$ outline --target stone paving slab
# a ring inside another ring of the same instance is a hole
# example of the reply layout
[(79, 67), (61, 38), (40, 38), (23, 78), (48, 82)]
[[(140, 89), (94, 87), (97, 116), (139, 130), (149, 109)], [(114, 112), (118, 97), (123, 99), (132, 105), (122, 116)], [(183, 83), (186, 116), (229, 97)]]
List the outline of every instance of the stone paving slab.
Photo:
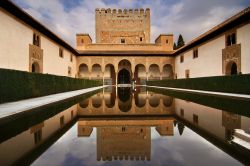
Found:
[(80, 95), (93, 91), (106, 87), (107, 86), (97, 86), (99, 87), (95, 87), (84, 89), (67, 92), (50, 95), (46, 96), (28, 99), (22, 100), (15, 102), (11, 102), (0, 104), (0, 119), (5, 117), (10, 116), (14, 114), (19, 113), (36, 108), (46, 105), (50, 104), (63, 100)]
[(242, 94), (229, 93), (219, 92), (208, 91), (198, 90), (187, 89), (177, 88), (164, 87), (154, 86), (146, 86), (149, 87), (163, 89), (171, 90), (180, 91), (187, 92), (196, 93), (210, 95), (222, 96), (227, 97), (242, 99), (250, 99), (250, 95)]

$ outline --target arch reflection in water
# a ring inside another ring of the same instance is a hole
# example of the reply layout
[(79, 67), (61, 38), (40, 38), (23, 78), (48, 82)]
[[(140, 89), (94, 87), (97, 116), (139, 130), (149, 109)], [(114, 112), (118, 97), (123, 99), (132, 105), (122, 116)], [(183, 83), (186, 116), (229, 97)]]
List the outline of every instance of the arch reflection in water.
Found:
[(87, 99), (82, 101), (79, 103), (79, 104), (81, 108), (87, 108), (89, 104), (89, 99)]
[(115, 86), (111, 86), (109, 87), (104, 89), (104, 96), (105, 104), (107, 108), (113, 108), (115, 106), (116, 92), (116, 88)]
[(160, 103), (160, 100), (159, 95), (152, 93), (150, 93), (149, 102), (150, 106), (154, 107), (158, 107)]
[[(132, 90), (132, 87), (119, 87), (111, 86), (106, 88), (100, 93), (93, 96), (89, 98), (89, 102), (85, 101), (79, 103), (79, 115), (118, 115), (172, 115), (174, 110), (173, 105), (173, 101), (172, 97), (170, 97), (150, 92), (147, 92), (146, 88), (139, 86)], [(86, 108), (87, 102), (89, 104)]]
[(128, 112), (131, 109), (132, 105), (132, 99), (131, 88), (129, 87), (118, 87), (118, 91), (119, 103), (118, 103), (120, 111), (124, 112)]
[(102, 96), (99, 94), (97, 94), (93, 96), (92, 99), (92, 103), (93, 107), (97, 108), (101, 107), (102, 103)]

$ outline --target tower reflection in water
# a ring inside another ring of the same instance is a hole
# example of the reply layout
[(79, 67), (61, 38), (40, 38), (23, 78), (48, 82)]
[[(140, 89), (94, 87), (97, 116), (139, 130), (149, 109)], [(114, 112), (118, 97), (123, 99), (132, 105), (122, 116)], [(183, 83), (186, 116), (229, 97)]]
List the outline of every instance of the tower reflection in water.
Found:
[(96, 127), (96, 131), (97, 151), (97, 161), (104, 160), (102, 161), (109, 160), (150, 160), (151, 156), (151, 127), (155, 127), (156, 131), (162, 136), (174, 136), (173, 123), (174, 119), (168, 118), (170, 119), (158, 120), (122, 120), (78, 120), (78, 137), (90, 137), (94, 127)]
[[(97, 156), (97, 160), (109, 161), (114, 160), (150, 160), (151, 156), (151, 127), (155, 127), (155, 130), (162, 136), (173, 136), (173, 117), (162, 120), (155, 120), (149, 119), (145, 120), (123, 120), (122, 118), (117, 120), (85, 120), (80, 118), (78, 122), (78, 137), (89, 137), (96, 126)], [(131, 87), (119, 87), (117, 88), (113, 87), (111, 88), (107, 88), (101, 93), (95, 95), (91, 98), (80, 103), (79, 104), (79, 112), (80, 116), (89, 115), (141, 115), (154, 114), (165, 115), (169, 115), (173, 114), (172, 102), (172, 98), (158, 94), (150, 93), (146, 91), (145, 87), (136, 87), (133, 91)]]

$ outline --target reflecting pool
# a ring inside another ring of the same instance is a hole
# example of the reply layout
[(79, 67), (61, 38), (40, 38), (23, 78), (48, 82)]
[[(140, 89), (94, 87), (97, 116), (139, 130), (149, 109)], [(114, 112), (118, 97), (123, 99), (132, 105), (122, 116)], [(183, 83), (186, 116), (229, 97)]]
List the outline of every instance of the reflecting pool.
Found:
[(250, 124), (249, 101), (245, 101), (221, 98), (216, 98), (209, 96), (202, 96), (191, 94), (180, 94), (172, 92), (153, 89), (146, 89), (146, 87), (137, 87), (134, 89), (127, 87), (109, 87), (102, 90), (87, 94), (55, 105), (51, 105), (44, 108), (33, 110), (26, 114), (10, 119), (5, 119), (0, 121), (0, 165), (49, 165), (53, 166), (60, 165), (169, 165), (249, 165), (250, 161)]

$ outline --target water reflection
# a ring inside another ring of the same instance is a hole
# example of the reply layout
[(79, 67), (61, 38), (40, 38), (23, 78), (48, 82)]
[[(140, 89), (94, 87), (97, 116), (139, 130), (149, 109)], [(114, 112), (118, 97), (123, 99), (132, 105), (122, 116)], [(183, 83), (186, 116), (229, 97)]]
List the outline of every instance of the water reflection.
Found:
[(97, 156), (97, 160), (109, 161), (114, 160), (150, 160), (151, 156), (151, 127), (155, 127), (156, 131), (162, 136), (173, 136), (173, 117), (172, 119), (156, 120), (149, 119), (148, 121), (142, 120), (90, 120), (78, 120), (78, 137), (89, 137), (92, 132), (94, 127), (96, 128)]
[[(134, 115), (173, 115), (173, 98), (168, 96), (158, 94), (151, 92), (146, 91), (145, 87), (136, 87), (136, 89), (132, 90), (131, 87), (110, 87), (105, 89), (100, 93), (93, 96), (89, 99), (79, 103), (79, 116), (83, 116), (90, 115), (88, 116), (105, 115)], [(98, 107), (96, 106), (98, 102)]]
[(132, 97), (131, 88), (129, 87), (118, 87), (118, 97), (119, 101), (118, 103), (120, 111), (125, 112), (131, 111), (130, 110), (132, 106)]
[(28, 116), (21, 117), (17, 120), (9, 120), (4, 122), (4, 126), (0, 126), (0, 166), (9, 165), (13, 164), (26, 165), (32, 164), (37, 165), (104, 165), (108, 164), (115, 165), (164, 165), (168, 163), (171, 165), (240, 165), (249, 163), (250, 149), (249, 143), (250, 127), (250, 120), (247, 116), (243, 116), (232, 112), (228, 112), (223, 109), (214, 108), (172, 97), (148, 91), (143, 87), (138, 87), (133, 91), (129, 88), (122, 88), (110, 87), (92, 95), (89, 99), (84, 98), (79, 101), (69, 104), (58, 104), (47, 109), (34, 112)]

